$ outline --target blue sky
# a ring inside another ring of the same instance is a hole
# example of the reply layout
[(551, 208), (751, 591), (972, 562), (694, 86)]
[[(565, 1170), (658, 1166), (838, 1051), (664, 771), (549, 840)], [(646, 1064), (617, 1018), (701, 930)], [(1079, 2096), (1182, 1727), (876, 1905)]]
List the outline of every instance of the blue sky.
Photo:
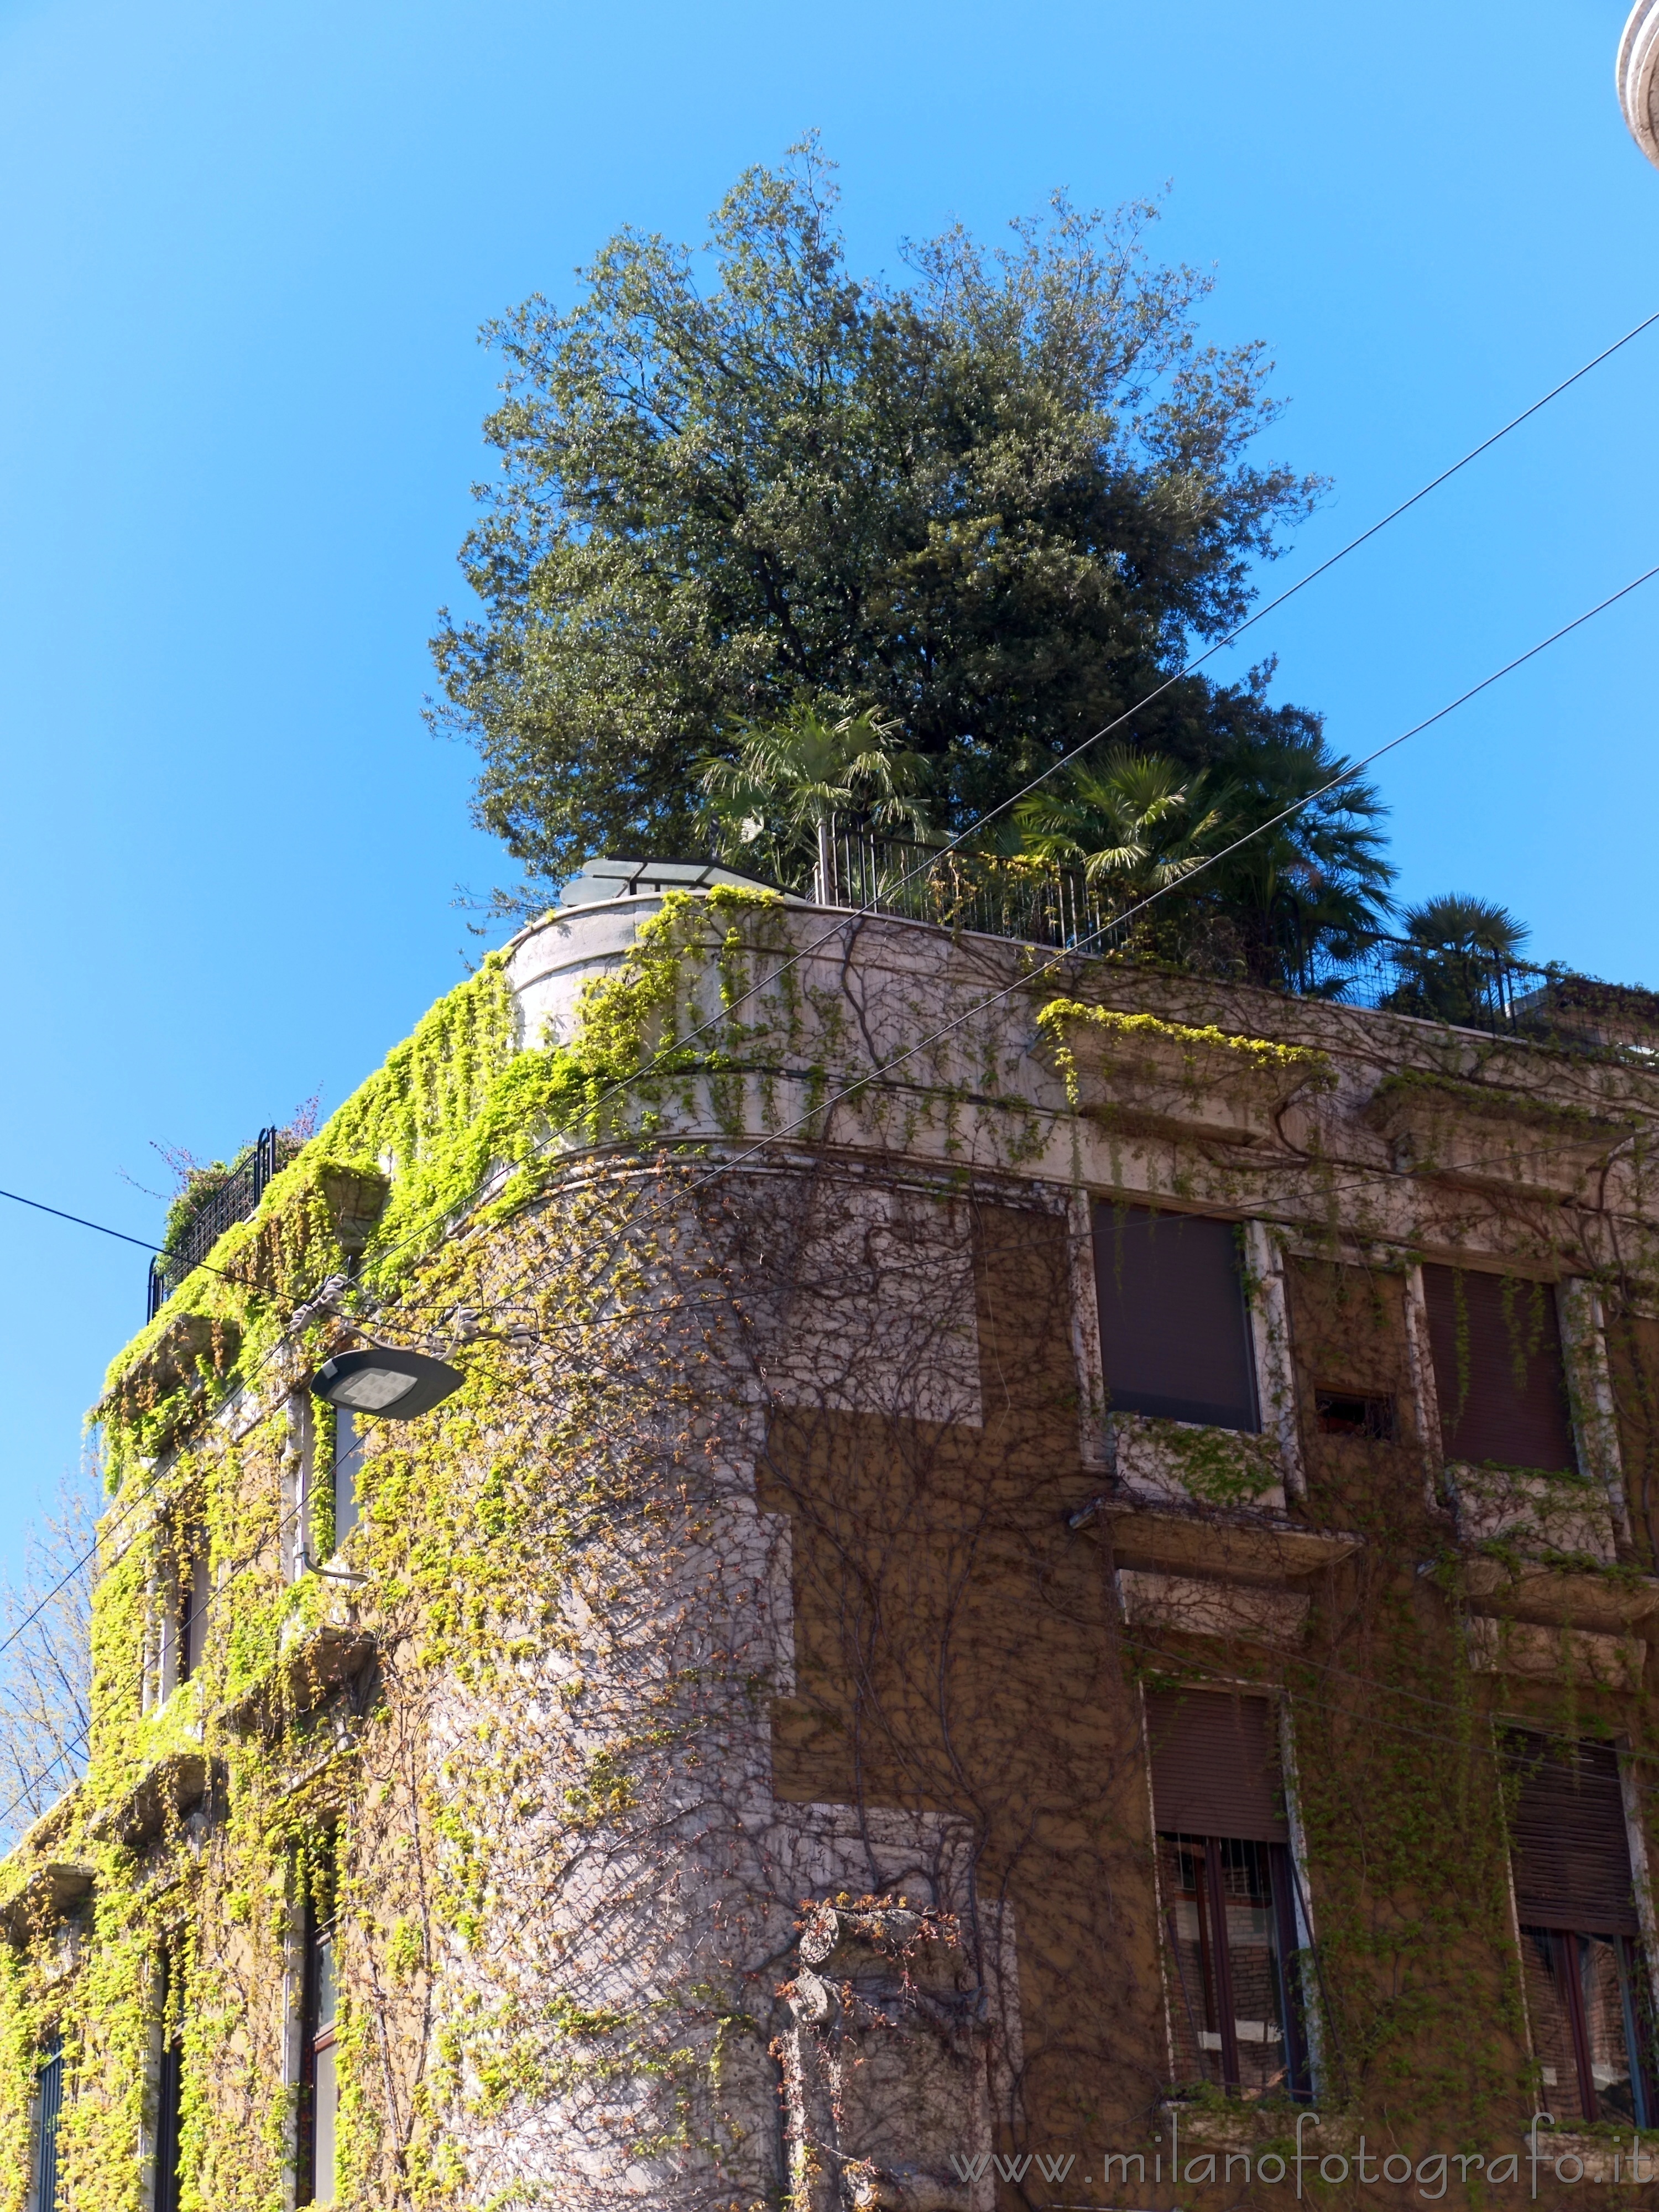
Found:
[[(827, 11), (641, 0), (625, 11), (516, 0), (0, 2), (0, 884), (10, 1079), (0, 1091), (0, 1184), (149, 1237), (163, 1209), (121, 1178), (162, 1185), (150, 1139), (222, 1154), (314, 1090), (335, 1105), (477, 952), (452, 896), (508, 872), (467, 817), (471, 758), (422, 728), (433, 611), (461, 594), (454, 568), (495, 374), (477, 326), (535, 289), (568, 300), (574, 265), (624, 221), (689, 237), (736, 173), (816, 125), (838, 161), (854, 265), (893, 268), (896, 240), (961, 218), (984, 234), (1060, 184), (1102, 205), (1170, 185), (1160, 250), (1217, 268), (1206, 327), (1220, 341), (1266, 337), (1289, 405), (1272, 448), (1334, 489), (1273, 580), (1285, 581), (1659, 303), (1659, 182), (1626, 136), (1611, 85), (1620, 0), (1401, 0), (1383, 15), (1309, 0), (998, 7), (962, 0), (843, 0)], [(1369, 749), (1659, 556), (1650, 445), (1656, 331), (1251, 638), (1239, 661), (1279, 653), (1279, 695), (1323, 710), (1340, 748)], [(1384, 765), (1405, 896), (1462, 889), (1510, 902), (1533, 927), (1537, 953), (1659, 985), (1653, 872), (1656, 598), (1635, 600)], [(0, 1571), (33, 1503), (69, 1463), (105, 1360), (142, 1319), (143, 1255), (0, 1206)]]

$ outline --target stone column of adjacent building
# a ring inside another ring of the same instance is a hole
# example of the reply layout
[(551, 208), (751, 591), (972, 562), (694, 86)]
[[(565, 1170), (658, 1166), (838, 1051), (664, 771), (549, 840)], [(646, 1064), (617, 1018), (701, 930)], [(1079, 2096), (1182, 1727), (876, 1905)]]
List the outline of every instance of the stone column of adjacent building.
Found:
[(1626, 121), (1639, 146), (1651, 161), (1659, 167), (1659, 0), (1638, 0), (1625, 28), (1619, 52), (1617, 70), (1620, 97)]

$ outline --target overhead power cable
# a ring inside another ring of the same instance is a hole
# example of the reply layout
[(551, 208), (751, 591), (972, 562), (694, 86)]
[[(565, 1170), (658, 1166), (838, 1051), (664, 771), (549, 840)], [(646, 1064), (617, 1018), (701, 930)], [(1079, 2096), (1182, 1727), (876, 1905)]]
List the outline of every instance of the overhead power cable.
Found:
[(985, 812), (910, 873), (917, 874), (1021, 802), (1097, 743), (1123, 726), (1175, 684), (1202, 665), (1391, 525), (1641, 333), (1659, 322), (1659, 311), (1656, 311), (1434, 477), (1299, 579), (1243, 619), (1204, 650), (1183, 661), (1181, 666), (1151, 691), (1039, 772), (1021, 788)]
[[(1382, 1683), (1334, 1664), (1302, 1657), (1297, 1668), (1326, 1678), (1329, 1693), (1323, 1697), (1301, 1685), (1288, 1691), (1293, 1707), (1311, 1709), (1338, 1717), (1462, 1753), (1468, 1749), (1468, 1738), (1393, 1717), (1380, 1699), (1398, 1697), (1480, 1725), (1500, 1726), (1504, 1717), (1492, 1711), (1476, 1712), (1449, 1699), (1434, 1698), (1397, 1684)], [(29, 1794), (88, 1741), (88, 1729), (78, 1729), (40, 1769), (27, 1778), (22, 1791), (0, 1811), (0, 1829), (27, 1803)], [(1642, 1771), (1659, 1767), (1659, 1753), (1628, 1746), (1619, 1755), (1632, 1771), (1636, 1786), (1649, 1796), (1659, 1795), (1659, 1784)], [(1167, 1663), (1170, 1655), (1164, 1648), (1131, 1635), (1120, 1635), (1124, 1648), (1145, 1658)], [(1235, 1692), (1242, 1689), (1236, 1673), (1211, 1665), (1210, 1670), (1218, 1683)], [(1344, 1686), (1374, 1693), (1359, 1703), (1338, 1702), (1337, 1691)], [(214, 1595), (220, 1596), (234, 1577), (254, 1561), (243, 1561)], [(1183, 1654), (1183, 1663), (1204, 1672), (1204, 1661)]]
[[(1103, 738), (1125, 724), (1178, 681), (1198, 668), (1372, 538), (1636, 338), (1659, 322), (1659, 310), (1644, 319), (1430, 479), (1310, 571), (1199, 653), (1186, 659), (1178, 669), (1117, 716), (1044, 769), (1014, 793), (986, 811), (898, 880), (893, 888), (902, 888), (979, 832)], [(0, 1196), (161, 1255), (165, 1248), (9, 1191), (0, 1190)], [(872, 917), (881, 910), (872, 902), (839, 912), (836, 924), (811, 943), (793, 953), (775, 973), (785, 973), (838, 936), (848, 920)], [(755, 985), (742, 992), (722, 1012), (675, 1042), (677, 1052), (729, 1018), (730, 1014), (767, 986)], [(664, 1054), (659, 1050), (635, 1072), (614, 1083), (594, 1101), (596, 1106), (647, 1076)], [(1379, 758), (1385, 747), (1368, 758)]]
[[(1659, 312), (1656, 310), (1455, 460), (1205, 649), (1189, 657), (1171, 674), (1067, 752), (1054, 760), (1014, 793), (982, 813), (941, 847), (935, 848), (890, 884), (890, 896), (921, 876), (1107, 737), (1123, 727), (1161, 696), (1352, 555), (1644, 332), (1659, 323)], [(770, 981), (797, 966), (838, 935), (847, 917), (860, 919), (875, 915), (881, 910), (873, 902), (845, 910), (836, 924), (785, 959)], [(720, 1013), (676, 1041), (676, 1052), (716, 1028), (767, 986), (757, 984), (739, 993)], [(594, 1103), (598, 1107), (651, 1072), (664, 1054), (659, 1051), (635, 1072), (612, 1084)]]
[(164, 1248), (92, 1220), (7, 1190), (0, 1189), (0, 1197), (105, 1235), (136, 1246), (154, 1254), (160, 1254)]
[[(963, 842), (1106, 736), (1121, 726), (1180, 679), (1200, 666), (1380, 532), (1638, 336), (1659, 322), (1659, 310), (1642, 320), (1413, 492), (1296, 582), (1253, 613), (1202, 652), (1183, 662), (1181, 667), (1127, 709), (1048, 767), (1011, 797), (987, 812), (902, 879), (905, 883), (933, 865), (945, 854), (960, 848)], [(1655, 571), (1651, 570), (1512, 661), (1442, 709), (1356, 763), (1331, 782), (1249, 833), (1194, 871), (1194, 874), (1225, 858), (1250, 841), (1358, 773), (1364, 767), (1443, 717), (1534, 655), (1649, 580)], [(8, 1190), (0, 1190), (0, 1197), (159, 1255), (164, 1248), (93, 1220)], [(836, 923), (811, 943), (792, 954), (778, 972), (793, 967), (841, 934), (848, 921), (868, 917), (879, 911), (872, 904), (839, 913)], [(862, 1080), (866, 1083), (901, 1065), (1007, 992), (995, 994), (942, 1030), (937, 1031)], [(716, 1016), (675, 1042), (677, 1052), (729, 1018), (731, 1013), (767, 986), (752, 985)], [(3, 1652), (58, 1591), (96, 1555), (89, 1552), (5, 1639), (0, 1639), (0, 1652)], [(600, 1104), (647, 1076), (664, 1055), (660, 1049), (638, 1068), (607, 1088), (594, 1103)], [(159, 1472), (128, 1506), (125, 1517), (131, 1517), (160, 1484)], [(1114, 918), (1113, 928), (1145, 909), (1160, 894), (1156, 893), (1125, 915)], [(758, 1146), (714, 1170), (715, 1175), (738, 1165), (766, 1146)], [(813, 1112), (822, 1112), (845, 1098), (863, 1085), (850, 1086)], [(787, 1135), (812, 1116), (805, 1115), (774, 1136)], [(1068, 951), (1067, 957), (1103, 932), (1096, 931)], [(209, 1267), (207, 1271), (226, 1274), (226, 1279), (240, 1279), (229, 1273)], [(383, 1260), (401, 1247), (395, 1246), (380, 1258)], [(274, 1347), (261, 1366), (274, 1354)], [(1051, 970), (1057, 960), (1048, 963)]]
[(770, 1148), (774, 1144), (915, 1058), (990, 1007), (1073, 959), (1097, 939), (1123, 926), (1171, 893), (1185, 890), (1194, 878), (1359, 774), (1371, 763), (1433, 726), (1659, 574), (1657, 563), (1506, 663), (1435, 712), (1346, 768), (1337, 775), (1194, 866), (1176, 883), (1166, 884), (1007, 985), (988, 994), (896, 1054), (805, 1112), (761, 1142), (720, 1164), (690, 1187), (694, 1191)]
[[(76, 1215), (9, 1190), (0, 1189), (0, 1198), (11, 1201), (135, 1246), (155, 1255), (165, 1255), (166, 1248), (148, 1240), (140, 1239), (87, 1218)], [(230, 1281), (242, 1281), (246, 1279), (229, 1271), (216, 1268), (204, 1260), (195, 1264)]]

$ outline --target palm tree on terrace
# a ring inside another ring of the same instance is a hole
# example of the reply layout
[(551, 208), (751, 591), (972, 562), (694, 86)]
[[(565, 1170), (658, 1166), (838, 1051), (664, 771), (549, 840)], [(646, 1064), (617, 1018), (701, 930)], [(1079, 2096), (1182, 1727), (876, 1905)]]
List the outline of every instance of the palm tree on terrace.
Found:
[(838, 829), (871, 830), (923, 842), (931, 835), (925, 798), (926, 767), (920, 757), (894, 744), (898, 726), (867, 709), (829, 719), (812, 706), (799, 704), (775, 723), (748, 725), (739, 735), (736, 758), (706, 761), (699, 780), (717, 842), (727, 856), (767, 870), (786, 888), (802, 889), (810, 874), (817, 903), (836, 904), (836, 841)]
[(1225, 815), (1224, 846), (1255, 832), (1211, 872), (1210, 893), (1237, 935), (1252, 981), (1336, 996), (1343, 988), (1343, 971), (1389, 916), (1395, 868), (1386, 857), (1386, 834), (1379, 825), (1387, 811), (1374, 784), (1346, 773), (1347, 759), (1332, 752), (1317, 727), (1246, 738), (1224, 757), (1215, 769), (1215, 805)]
[(1120, 744), (1109, 748), (1097, 763), (1085, 763), (1073, 769), (1063, 787), (1038, 792), (1019, 804), (1014, 814), (1024, 850), (1037, 857), (1079, 867), (1091, 886), (1123, 908), (1177, 884), (1198, 867), (1214, 848), (1224, 819), (1219, 809), (1209, 804), (1204, 779), (1164, 756)]
[(1252, 736), (1237, 743), (1208, 771), (1189, 770), (1167, 757), (1119, 744), (1097, 763), (1077, 767), (1058, 794), (1036, 793), (1016, 811), (1025, 851), (1079, 867), (1120, 912), (1161, 893), (1158, 907), (1134, 925), (1134, 948), (1273, 986), (1305, 989), (1316, 975), (1339, 973), (1387, 914), (1392, 875), (1377, 818), (1384, 810), (1373, 786), (1342, 777), (1345, 766), (1316, 731)]
[(1481, 952), (1497, 959), (1515, 960), (1531, 932), (1505, 908), (1495, 902), (1462, 895), (1447, 894), (1405, 909), (1402, 916), (1407, 938), (1415, 945), (1443, 953)]
[(1484, 1024), (1504, 1011), (1508, 1000), (1510, 974), (1530, 932), (1509, 909), (1493, 902), (1466, 895), (1444, 894), (1404, 910), (1405, 939), (1395, 955), (1401, 981), (1382, 1003), (1394, 1010), (1462, 1025)]

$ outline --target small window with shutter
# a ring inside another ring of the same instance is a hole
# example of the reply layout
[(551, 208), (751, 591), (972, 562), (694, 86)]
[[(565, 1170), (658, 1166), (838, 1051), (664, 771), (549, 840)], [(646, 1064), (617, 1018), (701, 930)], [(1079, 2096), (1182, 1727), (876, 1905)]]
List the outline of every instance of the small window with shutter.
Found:
[(1650, 2127), (1658, 2117), (1650, 1986), (1643, 1949), (1617, 1753), (1607, 1745), (1571, 1741), (1515, 1729), (1503, 1741), (1509, 1789), (1511, 1855), (1528, 2004), (1542, 2087), (1556, 2115)]
[(1206, 2084), (1248, 2100), (1275, 2090), (1304, 2100), (1310, 2094), (1299, 1970), (1292, 1874), (1274, 1735), (1275, 1711), (1267, 1698), (1213, 1691), (1148, 1692), (1146, 1705), (1169, 1998), (1178, 2087)]
[(1450, 1460), (1547, 1471), (1571, 1471), (1576, 1467), (1559, 1326), (1553, 1285), (1521, 1279), (1429, 1265), (1423, 1268), (1424, 1289), (1444, 1454)]
[(1101, 1201), (1094, 1214), (1094, 1251), (1105, 1379), (1111, 1409), (1252, 1432), (1260, 1427), (1254, 1360), (1237, 1224)]

